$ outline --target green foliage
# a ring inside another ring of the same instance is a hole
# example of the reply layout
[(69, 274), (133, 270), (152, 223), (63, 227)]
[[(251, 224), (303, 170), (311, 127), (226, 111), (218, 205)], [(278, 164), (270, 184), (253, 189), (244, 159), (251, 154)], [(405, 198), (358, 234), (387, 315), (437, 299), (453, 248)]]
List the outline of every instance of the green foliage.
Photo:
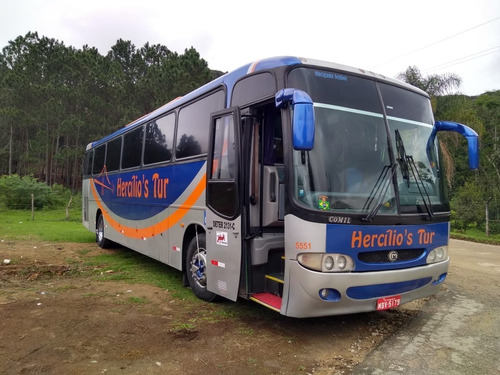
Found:
[(397, 78), (423, 90), (432, 96), (447, 94), (460, 86), (462, 80), (458, 75), (450, 73), (441, 75), (435, 74), (424, 77), (420, 71), (416, 66), (410, 66), (403, 72), (398, 74)]
[(21, 177), (15, 174), (13, 175), (5, 175), (0, 177), (0, 202), (8, 209), (16, 209), (20, 210), (27, 209), (31, 209), (32, 201), (32, 194), (34, 199), (34, 208), (37, 209), (47, 208), (51, 209), (65, 207), (69, 202), (71, 195), (71, 191), (59, 184), (54, 184), (51, 188), (31, 175)]
[(72, 195), (70, 189), (66, 188), (62, 185), (56, 183), (51, 186), (50, 191), (50, 204), (47, 208), (58, 208), (65, 207), (68, 203)]
[(206, 83), (221, 72), (212, 71), (194, 48), (186, 49), (182, 55), (171, 51), (165, 46), (146, 44), (138, 49), (129, 41), (119, 39), (105, 56), (101, 55), (96, 48), (85, 46), (81, 49), (66, 46), (63, 42), (30, 32), (11, 41), (0, 52), (0, 174), (33, 175), (50, 186), (57, 183), (76, 191), (81, 186), (81, 159), (87, 144), (101, 138), (158, 107)]
[(8, 209), (31, 209), (32, 194), (34, 197), (34, 204), (35, 208), (42, 208), (45, 206), (49, 205), (51, 196), (51, 188), (45, 184), (38, 182), (38, 180), (31, 175), (29, 175), (22, 177), (15, 175), (7, 175), (0, 177), (0, 198)]
[(484, 229), (480, 228), (469, 228), (466, 232), (459, 230), (452, 230), (451, 235), (452, 238), (464, 240), (481, 243), (485, 243), (495, 245), (500, 245), (500, 231), (487, 237), (484, 232)]
[(478, 171), (472, 171), (468, 170), (467, 143), (463, 138), (456, 134), (440, 134), (440, 139), (449, 156), (448, 169), (452, 169), (452, 177), (450, 181), (452, 199), (451, 203), (456, 215), (455, 228), (465, 231), (475, 227), (485, 229), (485, 202), (490, 199), (490, 230), (493, 234), (496, 229), (495, 222), (500, 220), (500, 143), (499, 139), (500, 113), (500, 91), (486, 93), (477, 97), (469, 97), (461, 95), (438, 97), (437, 102), (436, 119), (452, 120), (469, 125), (478, 133), (480, 141), (480, 167)]
[(459, 187), (454, 197), (451, 201), (451, 206), (455, 214), (454, 220), (459, 224), (462, 229), (466, 230), (469, 225), (480, 222), (484, 220), (484, 204), (481, 192), (476, 183), (467, 181), (464, 186)]

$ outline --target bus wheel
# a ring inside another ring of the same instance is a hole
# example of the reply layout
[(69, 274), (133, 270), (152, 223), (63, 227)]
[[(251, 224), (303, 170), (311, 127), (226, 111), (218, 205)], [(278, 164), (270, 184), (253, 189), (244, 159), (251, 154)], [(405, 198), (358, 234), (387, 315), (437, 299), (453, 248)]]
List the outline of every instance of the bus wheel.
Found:
[(207, 282), (206, 267), (207, 263), (205, 246), (206, 242), (205, 238), (205, 234), (198, 234), (198, 242), (196, 237), (192, 238), (187, 248), (186, 265), (186, 273), (189, 284), (195, 295), (201, 299), (210, 302), (216, 299), (217, 295), (207, 290)]
[(96, 241), (99, 247), (103, 248), (108, 248), (110, 245), (110, 240), (106, 239), (104, 235), (104, 222), (103, 215), (99, 215), (97, 222), (96, 231)]

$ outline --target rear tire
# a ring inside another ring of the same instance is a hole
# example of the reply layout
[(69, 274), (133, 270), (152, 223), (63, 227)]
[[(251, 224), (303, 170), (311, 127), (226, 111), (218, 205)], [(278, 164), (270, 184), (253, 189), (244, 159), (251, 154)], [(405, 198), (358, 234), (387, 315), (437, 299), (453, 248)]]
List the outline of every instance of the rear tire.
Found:
[(111, 241), (105, 238), (105, 232), (104, 219), (102, 214), (98, 216), (96, 228), (96, 241), (99, 247), (105, 249), (103, 248), (107, 248), (111, 245)]
[(206, 250), (206, 243), (205, 234), (203, 233), (198, 235), (198, 244), (196, 237), (192, 238), (187, 248), (186, 262), (185, 267), (186, 275), (190, 286), (196, 296), (201, 299), (210, 302), (214, 301), (217, 297), (216, 294), (207, 290), (207, 278), (206, 269), (207, 265)]

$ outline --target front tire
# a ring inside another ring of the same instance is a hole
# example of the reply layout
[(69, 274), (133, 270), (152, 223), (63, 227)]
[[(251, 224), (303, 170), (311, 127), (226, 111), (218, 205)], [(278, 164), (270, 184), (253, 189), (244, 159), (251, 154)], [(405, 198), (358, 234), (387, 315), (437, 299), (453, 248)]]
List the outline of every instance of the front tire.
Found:
[(104, 229), (105, 231), (104, 220), (102, 213), (98, 218), (97, 220), (96, 233), (96, 241), (99, 247), (105, 249), (103, 248), (107, 248), (111, 245), (111, 241), (105, 238), (105, 234)]
[(217, 296), (216, 294), (207, 290), (207, 277), (206, 270), (207, 272), (206, 243), (205, 234), (203, 233), (198, 235), (198, 242), (196, 237), (192, 238), (188, 246), (187, 251), (185, 269), (188, 282), (195, 295), (199, 298), (206, 301), (211, 302), (215, 300)]

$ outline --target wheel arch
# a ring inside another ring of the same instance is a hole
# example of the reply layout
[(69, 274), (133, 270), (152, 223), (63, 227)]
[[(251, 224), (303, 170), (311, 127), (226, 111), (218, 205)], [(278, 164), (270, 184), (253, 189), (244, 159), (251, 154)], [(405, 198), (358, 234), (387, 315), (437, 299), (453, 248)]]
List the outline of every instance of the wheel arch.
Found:
[(101, 210), (99, 207), (96, 211), (95, 216), (94, 226), (94, 230), (98, 229), (97, 228), (98, 222), (99, 217), (103, 215)]

